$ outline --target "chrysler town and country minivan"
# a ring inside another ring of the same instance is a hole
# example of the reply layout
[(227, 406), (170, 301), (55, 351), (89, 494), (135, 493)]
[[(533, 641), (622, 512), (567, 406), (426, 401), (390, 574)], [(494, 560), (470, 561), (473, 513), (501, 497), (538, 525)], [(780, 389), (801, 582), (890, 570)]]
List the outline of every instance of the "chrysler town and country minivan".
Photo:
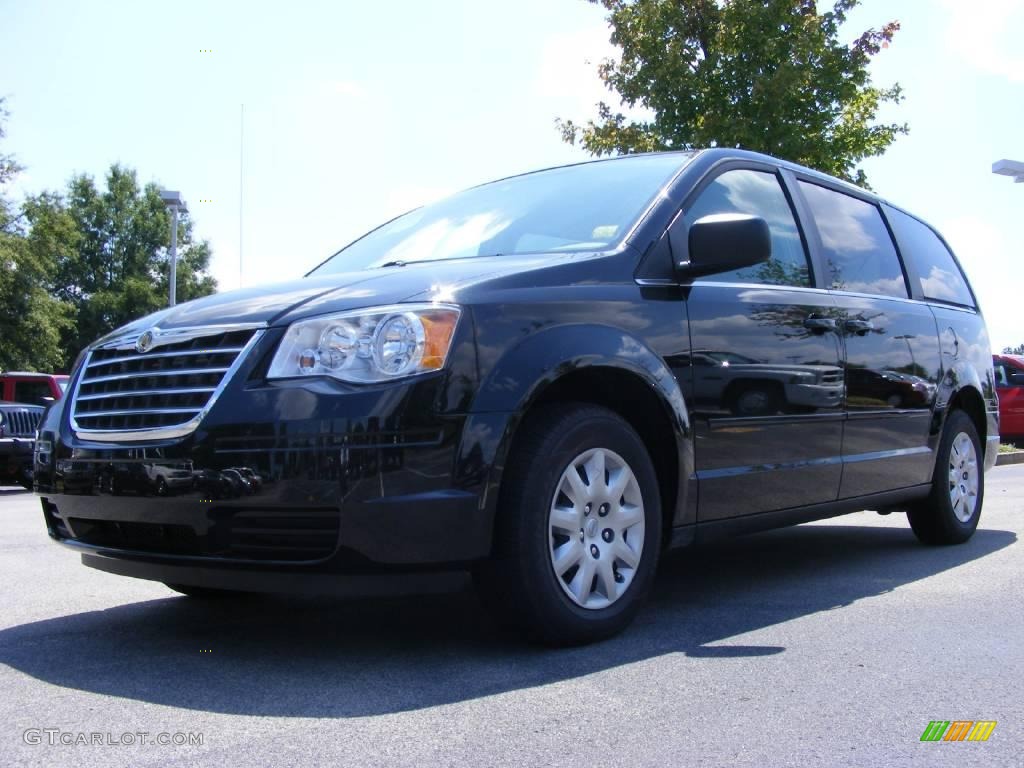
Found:
[[(617, 633), (636, 615), (663, 551), (724, 535), (794, 524), (860, 510), (905, 511), (915, 535), (928, 545), (964, 542), (976, 528), (998, 440), (998, 411), (989, 341), (975, 295), (947, 244), (927, 223), (866, 191), (802, 167), (741, 150), (713, 150), (628, 156), (539, 171), (479, 186), (394, 219), (350, 244), (298, 281), (216, 295), (157, 312), (94, 342), (75, 365), (67, 397), (50, 407), (40, 428), (33, 475), (50, 536), (81, 554), (84, 564), (111, 573), (162, 581), (183, 594), (206, 598), (246, 591), (331, 591), (445, 588), (470, 570), (488, 605), (536, 638), (553, 643), (582, 643)], [(166, 494), (111, 492), (104, 478), (145, 454), (148, 463), (191, 467), (199, 482)], [(238, 467), (263, 479), (244, 493), (227, 492)]]

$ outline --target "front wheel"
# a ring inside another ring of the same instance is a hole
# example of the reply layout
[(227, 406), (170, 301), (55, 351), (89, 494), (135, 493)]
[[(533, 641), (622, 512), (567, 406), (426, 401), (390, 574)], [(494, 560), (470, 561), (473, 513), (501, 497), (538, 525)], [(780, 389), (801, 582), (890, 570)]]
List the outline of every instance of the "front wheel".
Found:
[(610, 410), (592, 405), (551, 406), (529, 416), (522, 428), (504, 477), (496, 527), (495, 556), (481, 568), (478, 581), (488, 604), (501, 620), (513, 623), (535, 639), (554, 645), (574, 645), (606, 638), (624, 629), (633, 619), (651, 583), (659, 555), (661, 523), (660, 499), (656, 475), (644, 444), (630, 425)]
[(980, 439), (973, 422), (963, 411), (956, 410), (947, 417), (939, 447), (930, 496), (908, 509), (908, 518), (915, 535), (924, 543), (934, 545), (957, 544), (967, 541), (977, 528), (984, 498), (984, 465)]
[(748, 384), (736, 389), (733, 394), (731, 410), (735, 416), (744, 417), (773, 415), (779, 412), (784, 402), (784, 398), (778, 389), (768, 384)]

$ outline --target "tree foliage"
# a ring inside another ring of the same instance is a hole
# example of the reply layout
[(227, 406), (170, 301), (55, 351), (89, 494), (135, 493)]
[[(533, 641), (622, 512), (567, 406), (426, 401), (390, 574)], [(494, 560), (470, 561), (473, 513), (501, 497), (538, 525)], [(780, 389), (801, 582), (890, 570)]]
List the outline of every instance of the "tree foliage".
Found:
[(622, 105), (650, 113), (649, 119), (632, 119), (605, 103), (598, 104), (598, 118), (580, 126), (570, 120), (558, 120), (563, 139), (597, 155), (719, 146), (740, 147), (782, 157), (864, 185), (865, 174), (855, 166), (863, 158), (882, 154), (898, 135), (907, 132), (906, 124), (874, 124), (880, 104), (902, 100), (899, 84), (884, 89), (871, 85), (868, 63), (893, 37), (900, 25), (893, 20), (879, 29), (870, 28), (848, 45), (839, 39), (840, 27), (860, 0), (835, 0), (831, 10), (820, 13), (816, 0), (589, 0), (604, 6), (613, 30), (610, 41), (621, 49), (621, 61), (605, 60), (597, 72), (608, 89), (619, 96)]
[[(65, 196), (43, 193), (25, 202), (25, 214), (31, 226), (30, 241), (39, 243), (38, 251), (54, 254), (53, 295), (74, 308), (76, 323), (64, 336), (64, 347), (72, 354), (105, 333), (136, 318), (166, 306), (169, 286), (169, 216), (155, 183), (140, 187), (135, 172), (115, 164), (106, 175), (105, 189), (99, 189), (91, 176), (77, 175), (70, 180)], [(207, 273), (211, 253), (207, 241), (194, 242), (190, 217), (186, 214), (179, 217), (178, 244), (177, 298), (182, 302), (215, 292), (216, 281)]]
[[(136, 318), (166, 306), (169, 286), (169, 217), (155, 184), (139, 185), (135, 172), (119, 165), (112, 166), (101, 189), (89, 175), (72, 176), (64, 193), (44, 192), (27, 198), (18, 208), (6, 196), (6, 188), (21, 169), (11, 155), (0, 155), (0, 369), (67, 370), (77, 353), (96, 338)], [(178, 243), (177, 297), (181, 302), (215, 292), (217, 284), (208, 273), (211, 252), (208, 242), (194, 240), (192, 222), (187, 214), (179, 218)], [(0, 139), (6, 114), (0, 99)]]
[[(34, 252), (25, 236), (24, 217), (17, 212), (7, 195), (9, 185), (22, 169), (12, 155), (0, 153), (0, 370), (34, 368), (53, 371), (62, 364), (64, 357), (61, 347), (61, 336), (70, 328), (72, 321), (70, 309), (48, 292), (53, 263), (48, 253)], [(5, 136), (4, 124), (7, 113), (0, 98), (0, 140)]]
[(1024, 355), (1024, 343), (1015, 347), (1008, 346), (1003, 348), (1003, 354), (1018, 355)]

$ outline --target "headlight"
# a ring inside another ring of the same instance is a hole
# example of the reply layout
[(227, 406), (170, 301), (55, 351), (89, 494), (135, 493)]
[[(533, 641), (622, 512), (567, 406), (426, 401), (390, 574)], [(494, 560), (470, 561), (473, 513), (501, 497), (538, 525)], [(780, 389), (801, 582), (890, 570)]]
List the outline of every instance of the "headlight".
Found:
[(268, 378), (273, 379), (313, 376), (329, 376), (346, 382), (365, 383), (385, 381), (439, 369), (444, 366), (461, 310), (451, 305), (410, 304), (388, 306), (341, 313), (296, 322), (290, 326), (280, 344), (269, 369)]

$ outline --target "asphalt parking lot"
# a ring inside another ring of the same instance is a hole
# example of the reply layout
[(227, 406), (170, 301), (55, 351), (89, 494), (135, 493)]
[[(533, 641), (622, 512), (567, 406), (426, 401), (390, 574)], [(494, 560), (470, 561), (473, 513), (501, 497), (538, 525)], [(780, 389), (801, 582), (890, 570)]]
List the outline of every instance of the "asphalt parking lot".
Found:
[[(301, 765), (665, 766), (669, 765), (794, 766), (829, 765), (1020, 766), (1024, 731), (1024, 618), (1021, 608), (1024, 465), (992, 470), (980, 529), (968, 545), (932, 549), (917, 545), (902, 515), (858, 514), (674, 554), (663, 566), (653, 598), (630, 632), (605, 644), (569, 651), (525, 647), (493, 630), (482, 618), (472, 593), (370, 601), (311, 598), (260, 598), (199, 605), (156, 584), (115, 577), (83, 568), (74, 554), (48, 542), (34, 496), (14, 489), (0, 489), (0, 716), (0, 752), (6, 765)], [(920, 742), (930, 720), (996, 720), (998, 724), (987, 742)], [(202, 734), (202, 744), (76, 744), (80, 732), (106, 741), (149, 740), (160, 734)]]

